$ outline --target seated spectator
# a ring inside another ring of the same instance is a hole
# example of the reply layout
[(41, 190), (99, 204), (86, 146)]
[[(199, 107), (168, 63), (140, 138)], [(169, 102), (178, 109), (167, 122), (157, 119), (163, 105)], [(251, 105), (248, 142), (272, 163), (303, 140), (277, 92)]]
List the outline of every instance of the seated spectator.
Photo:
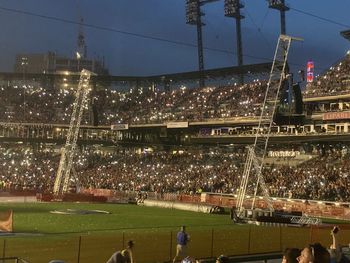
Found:
[(299, 263), (330, 263), (330, 255), (327, 249), (324, 247), (319, 243), (315, 243), (307, 246), (302, 250), (300, 255), (297, 259)]
[(300, 249), (296, 248), (286, 248), (283, 254), (283, 256), (282, 263), (298, 263), (298, 261), (297, 259), (300, 255)]

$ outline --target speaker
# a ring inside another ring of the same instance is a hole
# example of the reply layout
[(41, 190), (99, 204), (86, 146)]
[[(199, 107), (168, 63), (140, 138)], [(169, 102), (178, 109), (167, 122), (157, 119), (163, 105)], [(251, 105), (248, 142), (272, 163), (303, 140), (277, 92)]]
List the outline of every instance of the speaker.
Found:
[(99, 122), (98, 117), (98, 111), (97, 106), (94, 102), (92, 105), (92, 118), (93, 126), (98, 126)]
[(302, 114), (303, 112), (303, 104), (301, 91), (300, 86), (299, 84), (294, 84), (292, 87), (294, 98), (294, 103), (295, 109), (294, 113), (297, 114)]
[(279, 97), (279, 102), (280, 104), (284, 104), (288, 103), (288, 98), (289, 82), (287, 78), (282, 81), (281, 86)]

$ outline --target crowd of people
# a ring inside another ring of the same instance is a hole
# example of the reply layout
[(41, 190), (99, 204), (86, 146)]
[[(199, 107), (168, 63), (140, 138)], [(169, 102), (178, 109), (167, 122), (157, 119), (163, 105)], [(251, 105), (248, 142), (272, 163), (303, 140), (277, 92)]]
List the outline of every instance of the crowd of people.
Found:
[[(91, 147), (86, 147), (78, 152), (74, 164), (75, 173), (72, 177), (72, 185), (81, 188), (99, 188), (123, 191), (140, 191), (162, 193), (177, 193), (194, 194), (202, 192), (229, 193), (237, 194), (243, 172), (247, 149), (239, 147), (211, 147), (204, 148), (196, 147), (173, 150), (141, 149), (132, 148), (98, 149)], [(298, 166), (291, 166), (286, 162), (276, 162), (265, 166), (263, 172), (270, 194), (275, 197), (338, 201), (348, 202), (350, 198), (350, 182), (348, 178), (350, 171), (348, 145), (329, 145), (325, 147), (315, 146), (310, 150), (299, 149), (301, 153), (308, 157), (308, 161), (301, 162)], [(0, 172), (0, 187), (5, 190), (32, 190), (40, 192), (48, 192), (52, 190), (60, 158), (60, 150), (52, 146), (48, 147), (42, 145), (35, 147), (28, 145), (0, 146), (0, 164), (3, 168)], [(250, 186), (253, 190), (255, 183), (252, 179)], [(281, 158), (291, 160), (294, 156)]]
[[(101, 82), (94, 86), (89, 94), (89, 99), (82, 122), (83, 124), (106, 125), (118, 123), (138, 124), (157, 123), (172, 121), (199, 121), (216, 118), (251, 117), (260, 116), (261, 108), (267, 86), (267, 80), (257, 80), (241, 85), (235, 84), (224, 86), (216, 86), (197, 88), (186, 88), (186, 86), (170, 90), (157, 86), (151, 86), (137, 87), (121, 90), (112, 89), (110, 85)], [(62, 81), (57, 79), (51, 82), (39, 80), (16, 80), (0, 82), (0, 95), (3, 99), (0, 103), (0, 111), (5, 113), (0, 116), (0, 121), (5, 122), (48, 123), (65, 124), (69, 123), (73, 105), (77, 83), (64, 78)], [(305, 97), (325, 96), (348, 93), (350, 85), (349, 71), (350, 67), (350, 54), (347, 54), (338, 64), (332, 67), (322, 75), (317, 77), (314, 82), (308, 83), (304, 92)], [(270, 100), (274, 99), (273, 92), (268, 96)]]
[[(123, 191), (143, 191), (193, 194), (202, 191), (226, 193), (237, 193), (243, 171), (246, 152), (244, 148), (188, 148), (174, 151), (162, 150), (136, 152), (134, 148), (109, 151), (102, 151), (85, 147), (77, 156), (76, 168), (77, 174), (73, 181), (79, 182), (79, 188), (105, 188)], [(100, 125), (108, 125), (118, 123), (148, 123), (174, 121), (195, 121), (207, 119), (260, 116), (260, 105), (263, 101), (267, 82), (256, 80), (248, 84), (217, 87), (193, 88), (182, 87), (174, 90), (162, 90), (152, 87), (135, 88), (124, 91), (112, 90), (99, 84), (90, 92), (89, 107), (93, 111), (86, 111), (81, 124), (91, 124), (91, 118)], [(298, 166), (276, 165), (266, 166), (263, 171), (272, 196), (339, 201), (350, 201), (350, 195), (348, 175), (350, 170), (350, 163), (344, 150), (334, 147), (315, 150), (310, 160)], [(31, 80), (0, 81), (0, 111), (4, 112), (0, 117), (0, 122), (53, 123), (69, 123), (75, 94), (76, 83), (72, 86), (66, 81), (52, 85), (45, 85), (39, 81)], [(3, 168), (0, 172), (0, 187), (4, 189), (21, 190), (30, 189), (48, 191), (52, 188), (60, 157), (60, 149), (50, 148), (41, 143), (36, 146), (2, 144), (0, 148), (0, 164)], [(304, 95), (311, 96), (348, 93), (349, 81), (350, 53), (344, 59), (312, 83), (308, 84)]]
[[(195, 121), (216, 118), (259, 116), (260, 106), (263, 100), (267, 82), (257, 80), (249, 84), (218, 87), (190, 88), (182, 87), (178, 89), (165, 91), (151, 88), (135, 88), (128, 91), (118, 91), (100, 87), (95, 88), (90, 95), (87, 109), (82, 120), (82, 124), (91, 124), (108, 125), (118, 123), (140, 124), (155, 123), (162, 123), (168, 121)], [(17, 85), (6, 83), (1, 84), (0, 95), (4, 100), (0, 102), (0, 110), (6, 114), (0, 116), (0, 122), (30, 122), (67, 124), (70, 120), (74, 98), (74, 88), (67, 86), (60, 87), (52, 86), (44, 88), (39, 82), (31, 82), (31, 85), (21, 82)]]
[(339, 61), (336, 65), (333, 66), (323, 74), (317, 77), (314, 81), (307, 84), (304, 94), (305, 97), (311, 97), (326, 96), (335, 95), (348, 94), (350, 90), (350, 78), (349, 74), (350, 68), (350, 51), (348, 51), (345, 57)]

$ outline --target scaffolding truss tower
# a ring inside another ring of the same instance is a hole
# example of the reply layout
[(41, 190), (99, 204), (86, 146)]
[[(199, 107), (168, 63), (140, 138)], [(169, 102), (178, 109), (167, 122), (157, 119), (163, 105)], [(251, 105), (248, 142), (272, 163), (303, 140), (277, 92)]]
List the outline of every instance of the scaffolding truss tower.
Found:
[(262, 174), (262, 169), (266, 153), (272, 125), (281, 86), (283, 79), (286, 78), (285, 71), (289, 49), (292, 40), (297, 40), (301, 41), (302, 39), (292, 37), (285, 35), (280, 35), (275, 52), (274, 59), (271, 70), (270, 75), (261, 109), (258, 127), (256, 131), (254, 144), (248, 147), (248, 151), (237, 199), (236, 206), (238, 216), (242, 218), (245, 208), (245, 202), (249, 179), (255, 174), (255, 189), (253, 184), (254, 195), (251, 207), (253, 209), (255, 205), (255, 200), (258, 190), (259, 184), (262, 190), (264, 199), (271, 211), (273, 211), (273, 208), (269, 192)]
[(57, 172), (53, 190), (54, 194), (58, 196), (64, 194), (68, 190), (70, 179), (70, 175), (72, 168), (73, 160), (77, 143), (79, 133), (80, 125), (83, 113), (84, 108), (87, 104), (88, 94), (90, 90), (89, 85), (90, 78), (93, 73), (89, 71), (84, 69), (81, 72), (80, 78), (73, 107), (73, 111), (71, 117), (70, 124), (65, 145), (61, 151), (61, 157), (59, 165)]

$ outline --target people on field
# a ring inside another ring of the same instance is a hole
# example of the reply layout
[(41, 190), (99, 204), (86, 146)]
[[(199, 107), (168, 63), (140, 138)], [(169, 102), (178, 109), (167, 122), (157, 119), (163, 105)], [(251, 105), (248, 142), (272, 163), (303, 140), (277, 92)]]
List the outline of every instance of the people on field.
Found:
[(124, 249), (120, 251), (116, 251), (109, 259), (107, 262), (108, 263), (134, 263), (132, 251), (133, 253), (134, 242), (131, 240), (130, 239), (127, 243), (127, 247)]
[(190, 239), (190, 237), (186, 232), (186, 227), (184, 226), (182, 226), (180, 230), (177, 234), (177, 241), (176, 254), (174, 258), (173, 259), (173, 263), (175, 263), (178, 259), (182, 259), (186, 258), (187, 254), (187, 245)]

